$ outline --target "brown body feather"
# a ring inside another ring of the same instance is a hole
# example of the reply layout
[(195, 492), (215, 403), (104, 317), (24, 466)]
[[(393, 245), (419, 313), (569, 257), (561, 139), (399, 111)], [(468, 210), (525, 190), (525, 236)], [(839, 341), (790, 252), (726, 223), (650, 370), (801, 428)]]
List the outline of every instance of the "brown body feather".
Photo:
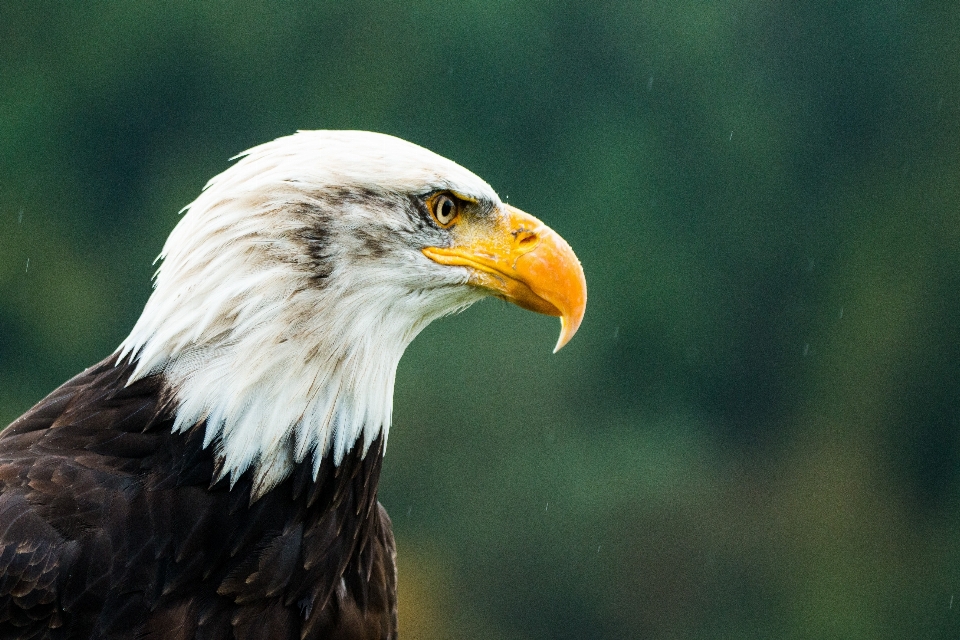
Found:
[(163, 376), (152, 376), (125, 387), (131, 368), (109, 359), (68, 381), (0, 434), (0, 638), (29, 638), (284, 639), (371, 640), (397, 637), (395, 550), (389, 517), (376, 500), (384, 441), (376, 440), (365, 457), (356, 448), (337, 466), (325, 459), (315, 480), (309, 462), (299, 466), (283, 481), (251, 504), (251, 472), (244, 473), (231, 489), (227, 479), (214, 483), (216, 461), (211, 448), (202, 448), (203, 424), (181, 434), (172, 433), (172, 418), (162, 401), (165, 393)]

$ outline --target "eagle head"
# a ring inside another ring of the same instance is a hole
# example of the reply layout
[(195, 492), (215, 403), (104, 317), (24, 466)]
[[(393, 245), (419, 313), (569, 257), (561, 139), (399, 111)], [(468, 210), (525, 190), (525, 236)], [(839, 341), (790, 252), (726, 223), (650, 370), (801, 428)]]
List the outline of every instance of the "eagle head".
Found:
[(118, 349), (120, 360), (127, 358), (136, 366), (130, 380), (162, 375), (177, 431), (204, 428), (204, 446), (214, 446), (222, 474), (234, 480), (252, 468), (258, 496), (287, 476), (294, 466), (309, 460), (316, 474), (325, 458), (337, 465), (354, 446), (367, 447), (390, 428), (395, 371), (405, 347), (431, 321), (492, 295), (562, 320), (557, 350), (570, 340), (579, 327), (587, 300), (583, 271), (569, 244), (536, 218), (502, 202), (489, 184), (459, 165), (418, 146), (388, 135), (356, 131), (304, 131), (249, 149), (230, 168), (214, 178), (188, 207), (164, 246), (151, 297), (135, 327)]

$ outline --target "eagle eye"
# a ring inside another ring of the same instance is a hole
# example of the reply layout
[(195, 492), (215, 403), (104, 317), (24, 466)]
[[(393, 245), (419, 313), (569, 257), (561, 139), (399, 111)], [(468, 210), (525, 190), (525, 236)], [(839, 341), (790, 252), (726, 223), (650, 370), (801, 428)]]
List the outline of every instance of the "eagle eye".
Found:
[(435, 194), (427, 203), (431, 212), (438, 225), (444, 228), (449, 228), (455, 222), (459, 215), (460, 206), (457, 200), (445, 193)]

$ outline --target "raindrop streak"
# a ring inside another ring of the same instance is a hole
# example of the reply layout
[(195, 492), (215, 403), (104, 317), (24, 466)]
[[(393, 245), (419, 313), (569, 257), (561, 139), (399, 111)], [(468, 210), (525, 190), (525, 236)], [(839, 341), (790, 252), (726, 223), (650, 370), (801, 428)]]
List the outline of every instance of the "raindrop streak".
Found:
[(839, 319), (843, 319), (844, 309), (843, 307), (840, 307), (839, 314)]
[(545, 512), (547, 511), (549, 506), (549, 502), (547, 502), (545, 506)]
[(809, 343), (805, 343), (803, 350), (803, 356), (805, 357), (808, 355), (809, 351)]
[(22, 224), (24, 210), (21, 208), (18, 212), (18, 224)]
[(25, 273), (27, 273), (29, 269), (30, 260), (28, 257), (26, 261)]
[(949, 608), (952, 609), (953, 599), (954, 601), (954, 597), (952, 594), (950, 600), (949, 604)]

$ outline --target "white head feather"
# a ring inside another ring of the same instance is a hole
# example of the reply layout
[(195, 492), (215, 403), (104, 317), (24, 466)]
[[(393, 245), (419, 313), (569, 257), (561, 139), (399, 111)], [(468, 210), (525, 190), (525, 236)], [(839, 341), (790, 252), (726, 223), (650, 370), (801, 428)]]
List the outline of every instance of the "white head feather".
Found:
[(396, 365), (409, 342), (433, 319), (469, 306), (483, 295), (466, 286), (466, 269), (439, 265), (421, 254), (422, 247), (447, 243), (443, 231), (414, 214), (412, 197), (447, 189), (499, 206), (500, 200), (488, 184), (459, 165), (411, 143), (381, 133), (310, 130), (252, 148), (236, 164), (212, 180), (186, 211), (164, 246), (152, 294), (137, 324), (118, 349), (120, 360), (128, 357), (137, 364), (130, 381), (162, 373), (173, 392), (176, 432), (205, 423), (205, 446), (213, 446), (232, 482), (252, 466), (255, 476), (255, 495), (265, 492), (311, 455), (315, 474), (326, 455), (337, 465), (362, 437), (363, 453), (381, 433), (385, 440), (390, 426)]

